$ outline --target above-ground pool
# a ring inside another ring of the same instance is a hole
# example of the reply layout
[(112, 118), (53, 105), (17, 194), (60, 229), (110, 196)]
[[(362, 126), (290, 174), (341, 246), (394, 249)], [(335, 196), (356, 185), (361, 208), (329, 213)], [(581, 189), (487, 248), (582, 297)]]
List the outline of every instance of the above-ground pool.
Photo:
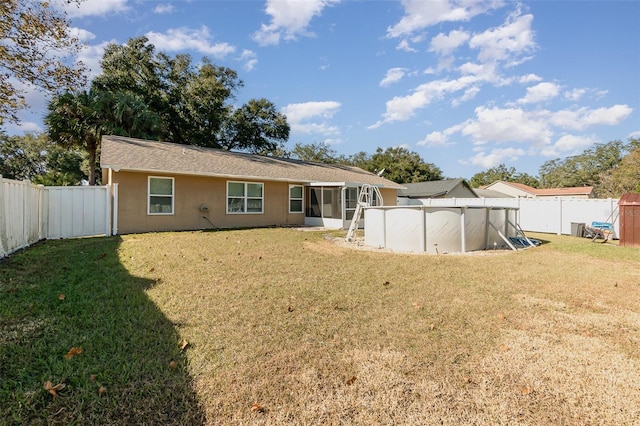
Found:
[(377, 207), (365, 207), (365, 244), (369, 246), (403, 252), (421, 252), (432, 253), (465, 252), (490, 249), (504, 248), (517, 249), (513, 241), (521, 236), (517, 222), (517, 208), (511, 207), (465, 206), (429, 206), (411, 205), (409, 206)]

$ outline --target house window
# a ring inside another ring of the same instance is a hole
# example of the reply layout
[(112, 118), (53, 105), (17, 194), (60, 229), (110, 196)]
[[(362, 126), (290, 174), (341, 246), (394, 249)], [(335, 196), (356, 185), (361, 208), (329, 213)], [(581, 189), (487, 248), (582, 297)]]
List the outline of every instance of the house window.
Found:
[(227, 184), (227, 213), (231, 214), (252, 213), (263, 213), (263, 183), (239, 182), (228, 181)]
[(174, 212), (174, 178), (162, 177), (149, 177), (148, 178), (148, 215), (172, 215)]
[(289, 185), (289, 213), (303, 213), (303, 186), (299, 185)]

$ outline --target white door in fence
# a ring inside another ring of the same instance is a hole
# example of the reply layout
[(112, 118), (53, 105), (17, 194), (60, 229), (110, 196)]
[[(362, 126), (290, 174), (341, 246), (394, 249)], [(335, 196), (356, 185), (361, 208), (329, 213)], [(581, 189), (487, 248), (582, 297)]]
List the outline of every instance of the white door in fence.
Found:
[(46, 187), (47, 207), (46, 218), (46, 237), (50, 239), (59, 238), (67, 238), (100, 235), (110, 235), (110, 216), (111, 206), (108, 186), (77, 186), (75, 187)]

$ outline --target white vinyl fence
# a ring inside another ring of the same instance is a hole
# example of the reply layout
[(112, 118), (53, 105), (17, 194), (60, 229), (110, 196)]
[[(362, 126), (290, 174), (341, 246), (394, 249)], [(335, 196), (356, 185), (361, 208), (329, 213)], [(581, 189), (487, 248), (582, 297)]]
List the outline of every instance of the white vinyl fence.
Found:
[(32, 244), (42, 239), (69, 238), (111, 234), (111, 188), (107, 186), (47, 187), (33, 184), (27, 181), (19, 181), (4, 179), (0, 175), (0, 258)]
[(407, 204), (433, 206), (476, 206), (509, 207), (518, 208), (518, 216), (517, 220), (521, 228), (525, 231), (571, 235), (571, 223), (584, 223), (589, 226), (594, 222), (606, 222), (614, 224), (615, 237), (619, 235), (618, 207), (618, 199), (610, 199), (524, 198), (441, 198), (439, 199), (427, 199), (413, 200), (399, 199), (398, 205)]
[(0, 178), (0, 258), (36, 242), (43, 238), (43, 229), (42, 210), (44, 194), (44, 187), (34, 185), (29, 182), (24, 182), (4, 179)]

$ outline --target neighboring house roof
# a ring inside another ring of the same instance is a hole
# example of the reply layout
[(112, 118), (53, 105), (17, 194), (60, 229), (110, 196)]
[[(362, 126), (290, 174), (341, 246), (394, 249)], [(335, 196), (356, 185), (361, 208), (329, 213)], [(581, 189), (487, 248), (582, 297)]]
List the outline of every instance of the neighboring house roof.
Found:
[(255, 155), (202, 147), (113, 136), (103, 136), (102, 140), (100, 164), (102, 168), (110, 168), (116, 171), (123, 170), (156, 173), (197, 175), (260, 180), (271, 180), (306, 183), (322, 182), (333, 183), (339, 182), (361, 184), (370, 184), (387, 188), (400, 189), (404, 186), (354, 166), (314, 163), (297, 160)]
[(444, 179), (446, 180), (430, 181), (424, 182), (403, 184), (406, 188), (398, 191), (397, 195), (398, 197), (419, 198), (417, 197), (430, 198), (439, 197), (447, 194), (460, 185), (465, 187), (475, 195), (474, 190), (462, 179)]
[(502, 181), (497, 181), (482, 188), (492, 190), (498, 183), (512, 187), (530, 194), (534, 196), (575, 196), (582, 195), (591, 196), (594, 188), (590, 186), (578, 187), (552, 188), (548, 188), (540, 189), (531, 187), (522, 183)]
[(593, 187), (589, 186), (584, 187), (575, 187), (557, 188), (539, 189), (535, 189), (536, 195), (541, 196), (568, 196), (585, 195), (590, 196), (593, 192)]
[(474, 191), (479, 197), (484, 198), (515, 198), (507, 194), (505, 194), (501, 192), (489, 189), (474, 188)]

